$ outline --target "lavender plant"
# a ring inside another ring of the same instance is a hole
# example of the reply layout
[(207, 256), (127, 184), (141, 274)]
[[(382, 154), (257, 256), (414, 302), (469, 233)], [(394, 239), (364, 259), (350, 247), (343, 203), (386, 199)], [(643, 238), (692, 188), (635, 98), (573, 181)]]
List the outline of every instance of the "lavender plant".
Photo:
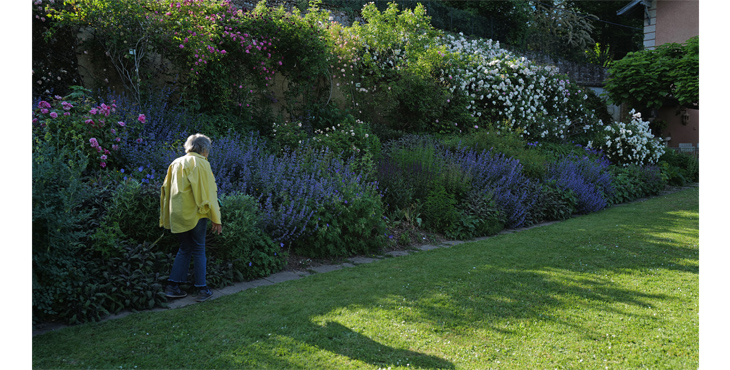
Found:
[(486, 193), (493, 192), (495, 201), (506, 218), (506, 227), (513, 228), (522, 226), (529, 212), (536, 200), (540, 187), (532, 186), (535, 180), (531, 180), (522, 173), (522, 166), (517, 159), (508, 158), (503, 154), (490, 151), (476, 151), (463, 148), (448, 152), (449, 160), (470, 173), (472, 177), (472, 189)]
[(556, 186), (560, 189), (567, 189), (572, 190), (577, 198), (576, 211), (579, 215), (598, 211), (607, 207), (614, 194), (614, 189), (611, 176), (608, 171), (609, 163), (606, 159), (591, 159), (586, 156), (568, 155), (549, 165), (546, 181), (554, 181)]
[[(216, 151), (210, 155), (209, 159), (221, 193), (239, 192), (253, 196), (259, 201), (260, 211), (259, 226), (277, 242), (289, 244), (301, 237), (308, 237), (317, 231), (318, 224), (313, 217), (321, 218), (323, 213), (337, 214), (335, 205), (345, 201), (352, 202), (356, 197), (342, 199), (348, 192), (354, 194), (377, 194), (377, 187), (374, 183), (352, 169), (352, 159), (343, 160), (326, 149), (321, 150), (304, 147), (296, 151), (288, 151), (278, 155), (268, 152), (267, 143), (257, 136), (252, 134), (243, 138), (235, 135), (215, 141)], [(375, 210), (370, 212), (381, 213), (374, 203)]]

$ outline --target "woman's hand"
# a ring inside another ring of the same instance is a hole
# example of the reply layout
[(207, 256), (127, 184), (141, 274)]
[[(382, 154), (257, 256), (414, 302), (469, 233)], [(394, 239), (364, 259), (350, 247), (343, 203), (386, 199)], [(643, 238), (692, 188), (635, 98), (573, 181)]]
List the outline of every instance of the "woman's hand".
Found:
[(220, 224), (212, 223), (212, 226), (211, 231), (214, 233), (221, 234), (222, 232), (222, 225)]

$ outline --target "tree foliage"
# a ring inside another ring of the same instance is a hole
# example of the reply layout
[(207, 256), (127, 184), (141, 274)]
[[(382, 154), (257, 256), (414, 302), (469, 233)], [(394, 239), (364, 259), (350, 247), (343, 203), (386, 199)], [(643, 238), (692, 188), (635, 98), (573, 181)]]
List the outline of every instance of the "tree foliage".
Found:
[(538, 51), (549, 55), (572, 59), (580, 59), (585, 49), (592, 46), (595, 42), (591, 35), (594, 27), (590, 21), (596, 17), (592, 15), (580, 13), (563, 2), (548, 4), (539, 1), (534, 3), (534, 11), (531, 17), (527, 31), (527, 37), (524, 44), (527, 50)]
[(679, 105), (690, 108), (699, 108), (699, 42), (698, 37), (693, 37), (683, 44), (671, 43), (660, 45), (656, 49), (630, 53), (622, 59), (614, 62), (609, 71), (610, 75), (605, 86), (613, 103), (626, 103), (640, 110), (658, 108), (665, 106)]
[(600, 0), (585, 1), (579, 0), (567, 0), (570, 6), (580, 12), (594, 15), (597, 18), (589, 20), (593, 27), (591, 35), (595, 42), (601, 45), (610, 58), (615, 60), (623, 58), (627, 53), (635, 51), (641, 50), (643, 46), (643, 11), (637, 11), (630, 14), (618, 15), (616, 13), (621, 7), (625, 5), (623, 2)]

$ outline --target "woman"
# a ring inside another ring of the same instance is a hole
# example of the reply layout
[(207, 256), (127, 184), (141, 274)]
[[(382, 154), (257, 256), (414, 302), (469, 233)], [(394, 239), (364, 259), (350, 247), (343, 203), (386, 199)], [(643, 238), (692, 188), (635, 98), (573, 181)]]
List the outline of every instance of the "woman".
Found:
[(222, 234), (221, 215), (217, 195), (217, 187), (210, 165), (207, 160), (211, 147), (211, 139), (204, 135), (196, 134), (190, 136), (184, 144), (186, 155), (175, 159), (170, 165), (161, 189), (160, 225), (178, 236), (180, 246), (172, 267), (165, 293), (168, 298), (182, 298), (188, 294), (180, 289), (179, 284), (186, 282), (191, 258), (194, 265), (194, 286), (200, 290), (196, 300), (202, 302), (212, 297), (213, 293), (206, 285), (206, 265), (205, 244), (207, 221), (211, 219), (213, 232)]

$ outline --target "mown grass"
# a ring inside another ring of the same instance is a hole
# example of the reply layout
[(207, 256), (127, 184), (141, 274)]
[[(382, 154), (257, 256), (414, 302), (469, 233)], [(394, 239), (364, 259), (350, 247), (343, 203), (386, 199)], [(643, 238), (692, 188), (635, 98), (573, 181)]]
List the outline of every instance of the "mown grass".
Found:
[(597, 369), (697, 369), (699, 358), (699, 247), (699, 221), (698, 188), (694, 188), (529, 230), (387, 260), (246, 291), (188, 307), (161, 312), (142, 312), (116, 320), (73, 327), (33, 337), (33, 368), (183, 369), (220, 368), (272, 369), (543, 369), (566, 368)]

